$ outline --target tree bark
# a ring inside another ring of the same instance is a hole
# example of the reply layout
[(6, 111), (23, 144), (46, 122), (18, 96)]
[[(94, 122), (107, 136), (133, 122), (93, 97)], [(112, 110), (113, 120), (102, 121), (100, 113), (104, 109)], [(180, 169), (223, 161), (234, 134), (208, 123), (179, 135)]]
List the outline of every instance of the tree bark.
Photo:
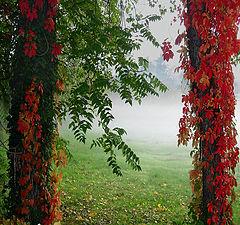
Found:
[[(11, 92), (11, 103), (8, 121), (8, 126), (10, 134), (9, 141), (9, 149), (8, 153), (9, 163), (9, 187), (10, 191), (8, 201), (9, 217), (15, 216), (18, 218), (22, 218), (34, 225), (39, 224), (44, 224), (43, 220), (49, 215), (41, 209), (44, 204), (49, 208), (50, 208), (49, 202), (45, 200), (37, 202), (36, 201), (32, 207), (29, 207), (30, 213), (24, 216), (18, 209), (23, 207), (23, 203), (24, 199), (21, 195), (21, 191), (26, 189), (28, 187), (19, 185), (19, 179), (23, 174), (23, 170), (26, 163), (21, 159), (21, 155), (25, 150), (22, 141), (23, 135), (19, 132), (18, 127), (19, 114), (21, 111), (21, 104), (25, 103), (26, 90), (29, 88), (34, 78), (36, 78), (36, 83), (43, 83), (43, 94), (40, 98), (38, 113), (41, 119), (39, 123), (42, 125), (42, 138), (41, 145), (39, 150), (43, 157), (45, 162), (47, 162), (51, 156), (51, 148), (50, 144), (53, 137), (53, 130), (55, 126), (54, 117), (54, 91), (56, 80), (57, 62), (52, 60), (51, 44), (56, 42), (56, 35), (54, 31), (50, 32), (44, 29), (45, 21), (48, 17), (47, 12), (50, 6), (47, 0), (43, 0), (43, 6), (38, 11), (37, 18), (34, 18), (32, 22), (24, 15), (19, 14), (18, 29), (22, 28), (26, 31), (32, 30), (36, 35), (37, 55), (30, 58), (24, 54), (24, 45), (26, 42), (26, 32), (23, 37), (19, 37), (15, 53), (15, 60), (13, 76), (10, 82)], [(46, 188), (34, 181), (33, 177), (37, 170), (36, 165), (32, 165), (32, 171), (29, 173), (32, 184), (32, 189), (29, 194), (34, 199), (38, 199), (42, 198), (41, 193)], [(50, 175), (51, 169), (48, 165), (45, 172)], [(34, 5), (34, 1), (30, 1), (30, 5)], [(44, 185), (49, 186), (49, 181)], [(40, 180), (42, 179), (40, 173), (39, 175)]]
[[(218, 174), (215, 169), (216, 169), (218, 162), (220, 162), (220, 158), (218, 154), (214, 154), (217, 150), (217, 139), (212, 144), (200, 138), (199, 151), (200, 149), (200, 161), (209, 163), (209, 167), (202, 167), (202, 201), (200, 205), (201, 211), (201, 219), (206, 225), (208, 219), (212, 217), (212, 213), (208, 211), (208, 207), (207, 205), (211, 202), (216, 202), (216, 198), (215, 193), (216, 187), (212, 185), (212, 182)], [(191, 62), (191, 66), (195, 69), (194, 73), (198, 71), (201, 65), (201, 59), (199, 54), (203, 54), (198, 50), (203, 43), (199, 34), (196, 28), (192, 25), (191, 0), (187, 0), (187, 5), (188, 11), (187, 11), (190, 21), (190, 25), (188, 29), (187, 28), (188, 46), (189, 55)], [(200, 135), (205, 135), (209, 130), (209, 128), (213, 130), (213, 121), (219, 109), (213, 109), (210, 107), (208, 107), (200, 111), (199, 116), (202, 122), (198, 124), (200, 132)], [(215, 87), (215, 81), (211, 77), (209, 85), (205, 91), (202, 91), (198, 88), (196, 83), (191, 83), (191, 90), (197, 92), (198, 99), (201, 99), (208, 95), (210, 96), (210, 90)], [(214, 118), (209, 119), (205, 116), (207, 110), (213, 110)], [(191, 113), (198, 113), (198, 108), (192, 108), (193, 112)], [(209, 160), (209, 154), (214, 156), (213, 161)], [(203, 13), (205, 9), (205, 5), (202, 5), (201, 13)], [(214, 172), (211, 172), (211, 168), (214, 168)], [(218, 216), (221, 222), (221, 215)], [(219, 209), (221, 208), (221, 204), (219, 204)]]

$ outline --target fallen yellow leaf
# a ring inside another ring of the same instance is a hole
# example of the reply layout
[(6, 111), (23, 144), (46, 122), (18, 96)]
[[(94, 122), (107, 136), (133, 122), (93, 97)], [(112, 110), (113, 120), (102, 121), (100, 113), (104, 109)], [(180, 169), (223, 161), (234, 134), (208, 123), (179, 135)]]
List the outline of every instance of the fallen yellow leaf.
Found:
[(76, 219), (79, 221), (84, 221), (84, 219), (80, 216)]

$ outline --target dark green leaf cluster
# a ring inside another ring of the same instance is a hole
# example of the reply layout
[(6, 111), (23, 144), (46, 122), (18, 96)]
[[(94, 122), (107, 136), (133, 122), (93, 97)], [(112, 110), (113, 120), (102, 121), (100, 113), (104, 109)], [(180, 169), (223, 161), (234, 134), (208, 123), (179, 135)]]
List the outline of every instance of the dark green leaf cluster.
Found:
[(115, 150), (121, 150), (122, 154), (125, 158), (126, 159), (126, 163), (130, 164), (133, 169), (136, 170), (140, 171), (141, 169), (140, 165), (140, 160), (127, 144), (123, 141), (122, 136), (127, 133), (124, 129), (116, 127), (111, 131), (110, 129), (106, 128), (105, 130), (105, 134), (93, 141), (92, 145), (91, 147), (95, 146), (96, 147), (103, 147), (105, 153), (110, 155), (107, 161), (109, 163), (108, 165), (112, 167), (113, 171), (116, 175), (121, 176), (122, 174), (119, 166), (117, 163), (116, 155)]
[(16, 14), (17, 8), (17, 1), (15, 0), (1, 0), (0, 3), (0, 101), (3, 101), (8, 103), (8, 105), (10, 101), (9, 94), (10, 92), (9, 81), (13, 74), (14, 58), (14, 53), (16, 45), (16, 41), (18, 34), (18, 32), (16, 28), (17, 12)]
[[(133, 3), (126, 1), (120, 1), (116, 0), (108, 1), (93, 1), (72, 0), (61, 2), (60, 12), (56, 27), (59, 31), (58, 38), (63, 47), (63, 53), (60, 59), (61, 64), (66, 72), (66, 78), (67, 88), (65, 96), (62, 96), (62, 116), (69, 114), (71, 121), (69, 126), (74, 132), (75, 137), (80, 141), (85, 142), (87, 131), (92, 129), (95, 117), (98, 121), (98, 126), (102, 127), (104, 134), (98, 139), (94, 143), (102, 147), (106, 153), (110, 154), (109, 164), (117, 175), (121, 174), (120, 169), (116, 162), (115, 148), (121, 150), (127, 161), (134, 169), (140, 170), (138, 158), (122, 139), (122, 134), (119, 133), (119, 128), (110, 129), (109, 124), (115, 118), (112, 114), (112, 102), (110, 97), (113, 93), (118, 94), (123, 101), (131, 105), (134, 100), (140, 103), (143, 98), (149, 95), (154, 95), (158, 96), (160, 91), (166, 91), (167, 87), (156, 77), (148, 71), (149, 62), (141, 56), (137, 61), (133, 56), (133, 52), (139, 49), (144, 39), (148, 39), (155, 47), (160, 47), (160, 45), (150, 31), (149, 28), (150, 23), (161, 19), (163, 15), (150, 15), (146, 17), (135, 12)], [(126, 13), (128, 16), (124, 22)]]

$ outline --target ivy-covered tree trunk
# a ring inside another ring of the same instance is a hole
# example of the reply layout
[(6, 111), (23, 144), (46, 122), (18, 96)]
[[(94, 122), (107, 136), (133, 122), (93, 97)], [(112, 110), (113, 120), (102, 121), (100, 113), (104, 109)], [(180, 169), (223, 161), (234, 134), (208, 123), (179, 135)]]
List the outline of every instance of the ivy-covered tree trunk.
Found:
[(28, 1), (19, 1), (20, 10), (18, 24), (19, 36), (15, 53), (14, 75), (10, 82), (11, 92), (11, 106), (8, 120), (9, 122), (8, 126), (10, 131), (8, 156), (9, 160), (9, 186), (10, 190), (8, 202), (9, 210), (9, 216), (15, 216), (34, 225), (37, 224), (50, 224), (54, 218), (54, 212), (52, 212), (56, 203), (52, 198), (54, 185), (51, 182), (51, 174), (52, 140), (55, 138), (53, 132), (55, 128), (54, 94), (57, 78), (57, 62), (53, 54), (53, 46), (56, 41), (56, 34), (54, 30), (54, 23), (53, 16), (56, 15), (56, 7), (57, 1), (48, 1), (50, 0), (36, 1), (30, 0)]
[(185, 11), (184, 16), (184, 20), (187, 30), (188, 55), (183, 56), (182, 66), (185, 70), (184, 77), (190, 81), (190, 89), (188, 94), (183, 96), (184, 107), (183, 111), (184, 115), (179, 124), (180, 125), (179, 144), (182, 143), (186, 145), (188, 141), (192, 139), (192, 144), (195, 149), (194, 162), (194, 169), (189, 172), (193, 191), (193, 197), (191, 205), (191, 211), (193, 218), (197, 223), (212, 224), (232, 224), (232, 203), (235, 199), (234, 188), (237, 184), (235, 177), (235, 168), (239, 159), (239, 150), (236, 146), (236, 129), (234, 123), (234, 112), (236, 103), (233, 84), (234, 78), (232, 70), (232, 62), (231, 57), (239, 53), (240, 42), (236, 39), (238, 30), (237, 25), (240, 20), (240, 15), (238, 10), (240, 6), (239, 2), (217, 1), (207, 3), (203, 0), (198, 1), (192, 0), (184, 0)]
[[(216, 194), (215, 196), (216, 187), (211, 184), (218, 174), (216, 169), (220, 159), (219, 155), (215, 153), (218, 149), (216, 144), (218, 140), (214, 141), (209, 141), (209, 143), (204, 139), (200, 137), (199, 148), (199, 160), (202, 162), (200, 163), (207, 162), (209, 166), (202, 166), (202, 173), (201, 177), (202, 181), (202, 191), (200, 208), (202, 212), (201, 217), (204, 224), (207, 224), (207, 220), (212, 217), (211, 211), (208, 211), (208, 204), (211, 202), (216, 202)], [(201, 60), (199, 52), (200, 52), (200, 48), (203, 43), (199, 34), (196, 28), (192, 25), (192, 21), (191, 4), (188, 0), (188, 12), (191, 25), (189, 27), (187, 31), (188, 43), (189, 56), (191, 61), (191, 66), (196, 70), (193, 72), (197, 72), (200, 68)], [(204, 136), (209, 130), (209, 129), (213, 130), (214, 127), (213, 122), (217, 117), (216, 115), (219, 111), (218, 107), (213, 110), (213, 107), (210, 106), (203, 109), (199, 112), (197, 108), (193, 107), (193, 113), (199, 113), (200, 120), (199, 126), (200, 136)], [(210, 92), (212, 88), (215, 88), (215, 81), (213, 78), (209, 81), (209, 85), (204, 91), (200, 90), (195, 82), (191, 82), (191, 90), (196, 93), (197, 98), (201, 101), (206, 97), (211, 95)], [(213, 111), (213, 115), (211, 119), (205, 114), (209, 111)], [(202, 4), (201, 14), (205, 11), (206, 7), (205, 4)], [(209, 160), (209, 155), (213, 156), (213, 160)], [(221, 204), (219, 204), (219, 212), (221, 207)], [(207, 51), (210, 52), (211, 48)]]

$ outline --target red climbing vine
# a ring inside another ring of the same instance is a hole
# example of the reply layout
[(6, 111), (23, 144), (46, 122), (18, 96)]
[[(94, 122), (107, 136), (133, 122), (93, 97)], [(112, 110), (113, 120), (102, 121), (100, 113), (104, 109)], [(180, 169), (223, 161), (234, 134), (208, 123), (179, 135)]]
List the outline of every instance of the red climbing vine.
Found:
[[(33, 79), (31, 86), (26, 91), (25, 103), (21, 104), (21, 111), (19, 115), (18, 127), (18, 131), (20, 131), (23, 136), (22, 143), (24, 150), (21, 154), (22, 165), (22, 175), (18, 180), (19, 185), (22, 186), (21, 192), (22, 200), (22, 204), (17, 208), (18, 214), (28, 215), (30, 211), (30, 207), (37, 207), (41, 204), (41, 210), (47, 215), (43, 221), (43, 224), (50, 224), (55, 220), (61, 219), (60, 204), (60, 193), (58, 190), (57, 185), (60, 181), (62, 176), (62, 172), (59, 173), (57, 168), (52, 171), (49, 178), (47, 168), (51, 167), (53, 161), (57, 167), (61, 166), (62, 167), (66, 165), (65, 146), (58, 150), (56, 144), (59, 141), (59, 135), (56, 129), (55, 136), (52, 140), (52, 157), (47, 161), (44, 159), (43, 154), (39, 149), (41, 145), (45, 140), (42, 136), (42, 127), (40, 124), (41, 119), (38, 113), (38, 109), (40, 98), (43, 93), (42, 84), (38, 85), (36, 83), (36, 79)], [(36, 185), (38, 186), (42, 186), (42, 191), (39, 197), (34, 190)], [(47, 201), (51, 206), (43, 203)]]
[[(59, 144), (60, 140), (57, 125), (52, 122), (48, 125), (48, 118), (44, 118), (43, 108), (44, 102), (49, 101), (49, 110), (56, 112), (54, 117), (57, 117), (58, 99), (58, 92), (63, 90), (62, 78), (57, 81), (56, 74), (52, 74), (51, 85), (47, 84), (45, 77), (42, 76), (41, 71), (36, 72), (29, 69), (27, 75), (32, 82), (29, 87), (23, 86), (25, 92), (23, 97), (24, 101), (21, 100), (18, 122), (17, 123), (17, 130), (20, 134), (21, 140), (20, 146), (18, 145), (20, 160), (19, 166), (14, 164), (14, 170), (20, 169), (19, 175), (16, 179), (19, 186), (16, 189), (20, 196), (20, 200), (14, 209), (17, 217), (27, 222), (38, 221), (42, 224), (51, 224), (55, 221), (61, 219), (60, 204), (61, 204), (60, 197), (61, 193), (58, 189), (58, 184), (60, 183), (62, 176), (61, 168), (65, 166), (67, 161), (65, 153), (65, 148), (64, 144)], [(54, 62), (61, 53), (61, 45), (49, 41), (56, 40), (55, 35), (50, 35), (51, 32), (55, 31), (55, 17), (57, 14), (57, 7), (58, 1), (54, 0), (20, 0), (18, 3), (22, 15), (25, 21), (19, 31), (19, 37), (23, 43), (23, 48), (24, 54), (27, 58), (26, 62), (36, 63), (37, 57), (44, 57), (44, 62), (49, 62), (45, 65), (51, 64), (52, 72), (57, 74), (57, 64)], [(47, 46), (46, 50), (41, 54), (37, 52), (43, 46)], [(42, 45), (42, 40), (46, 40), (46, 44)], [(36, 78), (31, 76), (36, 73)], [(56, 90), (54, 102), (54, 90)], [(50, 86), (55, 83), (56, 87)], [(49, 87), (53, 91), (48, 91)], [(37, 19), (39, 23), (35, 23)]]
[[(236, 166), (239, 160), (239, 150), (236, 146), (236, 131), (234, 123), (234, 112), (236, 103), (233, 84), (234, 78), (232, 70), (232, 57), (240, 52), (240, 43), (237, 37), (238, 27), (240, 20), (240, 1), (236, 0), (216, 0), (212, 1), (202, 0), (183, 0), (184, 7), (182, 17), (188, 33), (188, 37), (185, 37), (188, 47), (188, 55), (182, 50), (182, 63), (181, 68), (185, 70), (184, 78), (190, 81), (190, 89), (188, 94), (183, 96), (182, 100), (184, 104), (183, 112), (183, 116), (179, 123), (179, 144), (186, 145), (191, 139), (193, 146), (196, 150), (194, 158), (194, 168), (190, 173), (191, 184), (193, 185), (193, 196), (194, 209), (199, 219), (205, 213), (205, 220), (209, 224), (227, 224), (231, 221), (232, 215), (232, 201), (236, 200), (233, 188), (238, 185), (234, 176)], [(207, 191), (204, 187), (207, 187), (211, 197), (206, 201)], [(198, 36), (190, 36), (195, 30)], [(195, 40), (199, 40), (200, 45), (198, 47)], [(196, 58), (200, 64), (193, 62)], [(177, 44), (181, 42), (178, 36)], [(207, 204), (202, 207), (201, 204)]]
[[(18, 4), (20, 8), (22, 15), (26, 15), (27, 18), (32, 22), (38, 17), (38, 13), (42, 8), (44, 3), (43, 0), (20, 0)], [(24, 46), (25, 48), (25, 55), (29, 57), (30, 58), (36, 55), (36, 52), (37, 48), (35, 39), (37, 38), (34, 32), (30, 30), (25, 30), (22, 26), (19, 31), (19, 35), (24, 37), (25, 35), (26, 39), (26, 42)], [(56, 0), (48, 0), (48, 8), (47, 14), (48, 18), (45, 21), (44, 29), (48, 31), (50, 34), (50, 32), (55, 30), (55, 25), (54, 18), (57, 14), (57, 9), (58, 1)], [(53, 43), (51, 44), (52, 48), (52, 56), (53, 54), (52, 60), (58, 56), (61, 52), (61, 48), (62, 48), (60, 44)]]

